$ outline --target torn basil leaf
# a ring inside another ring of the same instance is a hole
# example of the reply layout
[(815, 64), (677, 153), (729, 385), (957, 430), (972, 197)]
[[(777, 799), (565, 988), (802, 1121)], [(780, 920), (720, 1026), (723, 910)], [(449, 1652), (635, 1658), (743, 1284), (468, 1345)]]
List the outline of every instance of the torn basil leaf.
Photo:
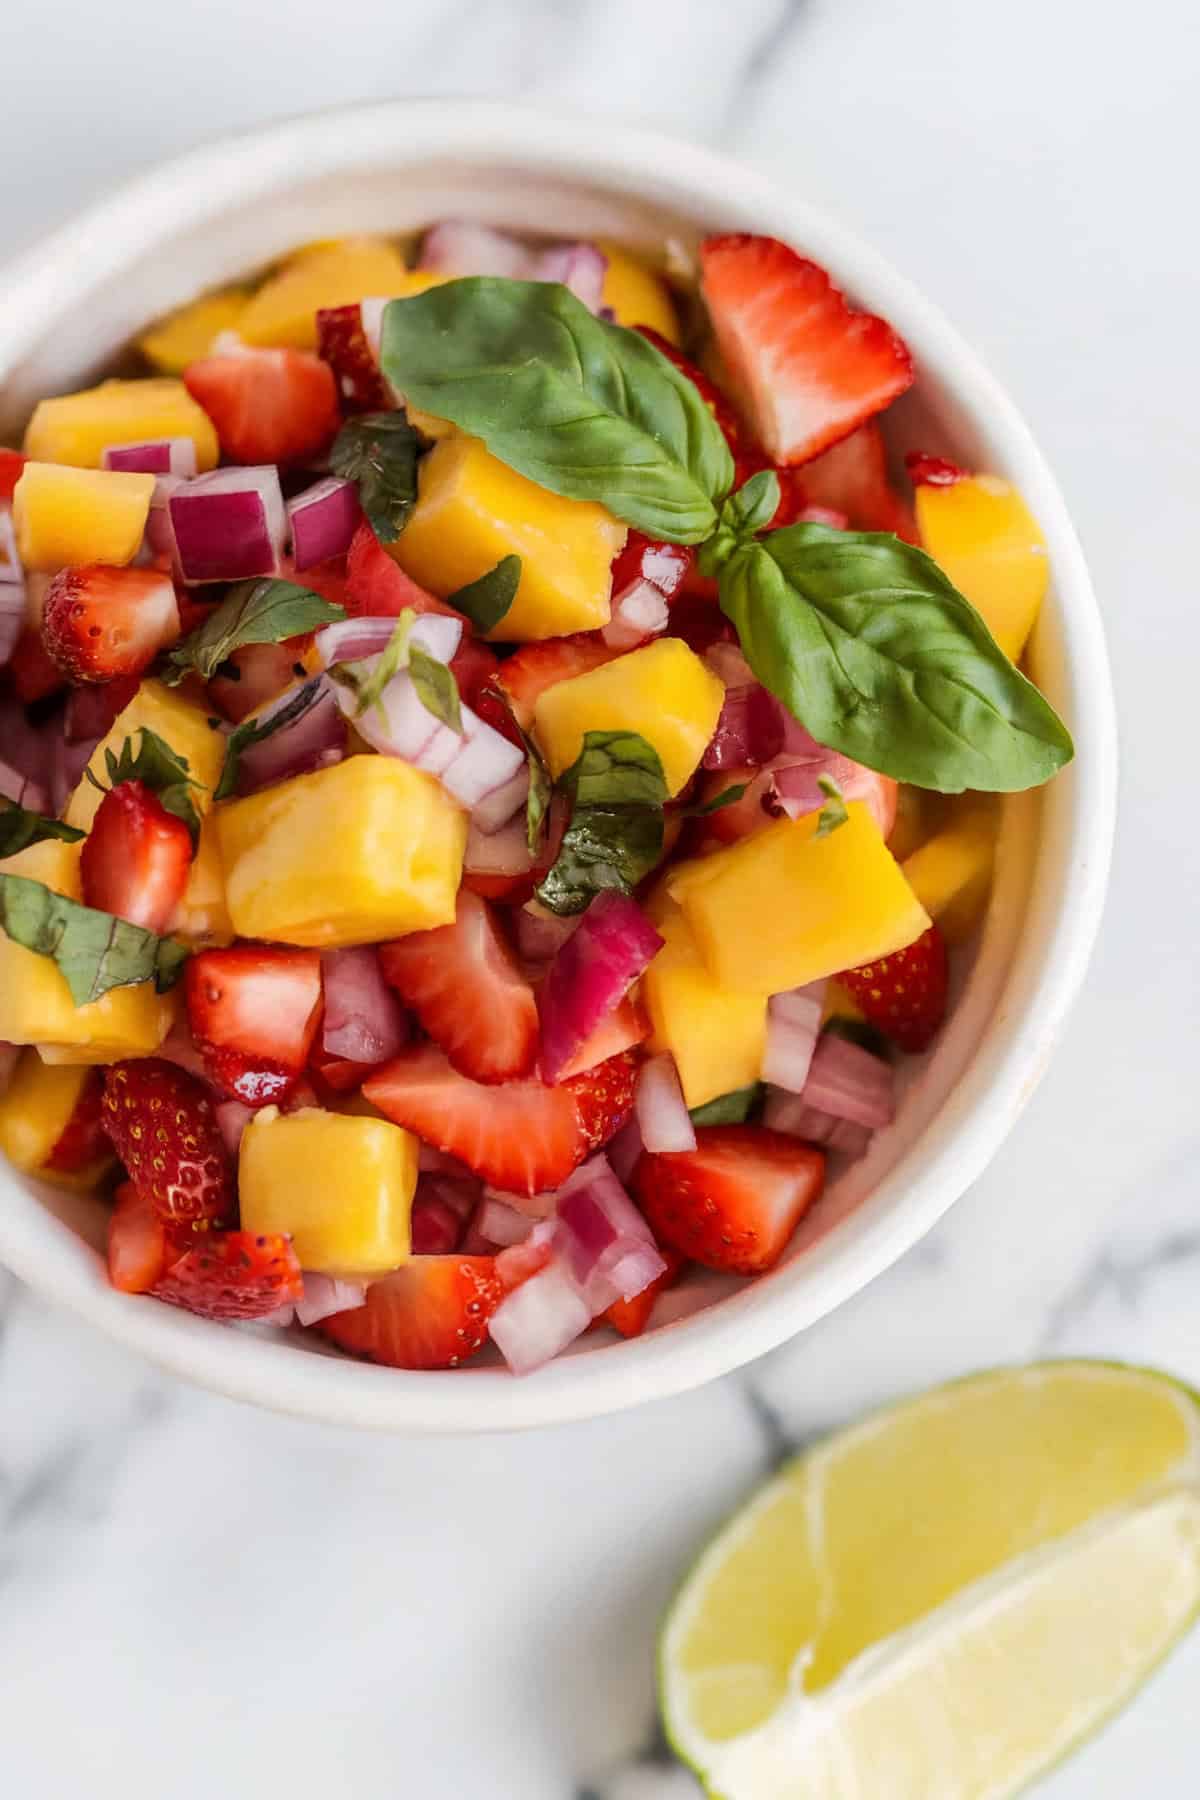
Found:
[(586, 732), (578, 759), (562, 776), (559, 785), (571, 803), (571, 816), (555, 862), (537, 889), (537, 896), (548, 909), (564, 916), (583, 911), (596, 894), (610, 888), (629, 894), (662, 858), (667, 789), (661, 761), (653, 747), (640, 734), (620, 731)]
[(178, 979), (190, 950), (178, 940), (156, 934), (65, 897), (37, 881), (9, 873), (0, 873), (0, 925), (12, 941), (35, 953), (52, 958), (65, 979), (76, 1006), (89, 1005), (114, 988), (153, 980), (159, 993), (168, 990)]
[(338, 433), (330, 452), (330, 464), (335, 474), (356, 484), (362, 510), (380, 542), (387, 545), (397, 539), (407, 523), (417, 499), (418, 460), (425, 443), (402, 410), (362, 414), (347, 421)]
[(58, 820), (26, 809), (15, 803), (0, 797), (0, 860), (17, 854), (32, 844), (49, 840), (57, 840), (69, 843), (80, 841), (86, 834)]
[(499, 624), (510, 610), (516, 595), (522, 572), (522, 562), (519, 556), (512, 554), (501, 559), (492, 570), (448, 596), (447, 603), (469, 619), (481, 635), (485, 635)]
[(235, 650), (248, 645), (282, 642), (289, 638), (344, 619), (346, 609), (291, 581), (268, 578), (237, 584), (210, 616), (169, 652), (160, 678), (169, 685), (177, 685), (191, 672), (208, 681)]

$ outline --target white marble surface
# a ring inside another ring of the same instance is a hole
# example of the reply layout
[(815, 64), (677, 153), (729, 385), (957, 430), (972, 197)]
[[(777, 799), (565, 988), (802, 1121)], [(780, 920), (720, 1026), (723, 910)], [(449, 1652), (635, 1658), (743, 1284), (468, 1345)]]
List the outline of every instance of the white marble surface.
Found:
[[(1200, 468), (1194, 172), (1200, 164), (1200, 26), (1190, 0), (1006, 0), (1006, 5), (902, 6), (894, 0), (526, 0), (363, 0), (339, 13), (323, 0), (211, 0), (203, 7), (139, 0), (8, 0), (0, 18), (0, 241), (16, 245), (142, 163), (215, 132), (335, 100), (433, 91), (501, 93), (643, 119), (724, 146), (780, 173), (862, 228), (944, 304), (1012, 387), (1057, 465), (1091, 556), (1110, 627), (1124, 731), (1124, 805), (1109, 913), (1089, 984), (1055, 1063), (1003, 1155), (930, 1240), (840, 1314), (738, 1379), (624, 1418), (504, 1442), (374, 1442), (259, 1415), (173, 1384), (0, 1279), (0, 1785), (15, 1800), (169, 1796), (171, 1800), (365, 1800), (405, 1792), (430, 1800), (541, 1800), (687, 1793), (652, 1764), (637, 1778), (611, 1772), (653, 1741), (651, 1657), (655, 1620), (674, 1580), (709, 1527), (785, 1445), (906, 1388), (1033, 1352), (1080, 1351), (1155, 1362), (1200, 1382), (1196, 943), (1200, 858), (1192, 784), (1200, 626), (1192, 551)], [(1190, 1797), (1199, 1638), (1180, 1651), (1115, 1727), (1045, 1785), (1050, 1800)]]

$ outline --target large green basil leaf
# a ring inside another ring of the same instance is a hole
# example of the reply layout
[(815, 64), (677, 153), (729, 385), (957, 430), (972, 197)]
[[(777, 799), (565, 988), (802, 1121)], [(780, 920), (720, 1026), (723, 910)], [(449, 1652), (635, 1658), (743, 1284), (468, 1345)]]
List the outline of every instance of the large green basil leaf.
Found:
[(281, 643), (289, 638), (344, 619), (346, 610), (296, 583), (271, 577), (239, 583), (198, 628), (170, 650), (161, 678), (169, 685), (176, 685), (192, 672), (208, 681), (237, 648), (249, 645)]
[(56, 819), (25, 809), (15, 802), (0, 797), (0, 859), (5, 859), (18, 853), (32, 844), (53, 839), (69, 843), (76, 842), (86, 836), (83, 832)]
[(418, 459), (424, 442), (402, 410), (359, 415), (344, 423), (330, 450), (330, 464), (336, 475), (356, 483), (361, 508), (381, 544), (395, 542), (407, 523), (417, 499)]
[(565, 916), (583, 911), (598, 892), (611, 888), (628, 894), (657, 865), (663, 854), (666, 783), (659, 754), (640, 734), (618, 731), (586, 732), (579, 758), (562, 776), (560, 785), (572, 802), (572, 814), (555, 862), (537, 889), (537, 896), (548, 909)]
[(0, 876), (0, 925), (9, 938), (32, 952), (52, 958), (63, 975), (77, 1007), (89, 1004), (114, 988), (154, 980), (157, 990), (163, 992), (176, 982), (190, 951), (177, 939), (157, 937), (154, 933), (61, 895), (37, 881), (5, 872)]
[(381, 362), (386, 377), (411, 405), (447, 420), (484, 441), (493, 455), (543, 487), (566, 497), (595, 501), (652, 538), (683, 544), (701, 543), (715, 529), (718, 506), (733, 482), (733, 463), (723, 435), (695, 386), (644, 338), (634, 331), (595, 318), (575, 296), (559, 284), (481, 277), (454, 281), (385, 307)]
[(1065, 726), (1039, 691), (1020, 673), (997, 645), (982, 618), (923, 551), (888, 534), (846, 532), (818, 524), (798, 524), (737, 548), (719, 574), (721, 608), (737, 628), (743, 652), (757, 677), (821, 743), (898, 780), (942, 792), (1022, 790), (1045, 782), (1071, 759), (1074, 747)]

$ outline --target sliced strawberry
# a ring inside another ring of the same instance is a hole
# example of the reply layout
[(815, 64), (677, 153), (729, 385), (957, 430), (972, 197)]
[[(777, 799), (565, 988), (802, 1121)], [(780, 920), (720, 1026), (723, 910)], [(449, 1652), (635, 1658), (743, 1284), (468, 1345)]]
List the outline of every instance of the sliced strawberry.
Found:
[[(732, 624), (719, 609), (716, 600), (716, 582), (693, 574), (688, 577), (686, 589), (671, 607), (667, 635), (679, 637), (701, 657), (717, 642), (737, 643), (736, 633)], [(711, 593), (702, 592), (697, 584), (702, 581), (712, 589)]]
[(293, 349), (239, 349), (236, 353), (205, 358), (188, 366), (183, 377), (189, 392), (213, 421), (224, 455), (233, 462), (249, 465), (302, 462), (320, 453), (341, 424), (336, 389), (331, 369), (315, 355)]
[(208, 683), (209, 698), (223, 717), (233, 723), (240, 723), (307, 673), (302, 657), (311, 644), (311, 634), (303, 634), (276, 644), (255, 644), (237, 648)]
[(151, 1290), (156, 1298), (205, 1318), (216, 1320), (249, 1320), (261, 1318), (303, 1297), (303, 1276), (289, 1237), (278, 1235), (259, 1235), (243, 1230), (208, 1232), (196, 1241), (195, 1247), (173, 1262)]
[(632, 1189), (657, 1237), (686, 1256), (717, 1270), (748, 1275), (765, 1272), (779, 1260), (799, 1221), (821, 1192), (825, 1167), (823, 1153), (789, 1136), (754, 1125), (698, 1127), (695, 1151), (656, 1154), (644, 1153), (633, 1171)]
[(104, 1102), (106, 1131), (139, 1194), (150, 1200), (159, 1216), (168, 1224), (221, 1221), (234, 1213), (236, 1198), (232, 1167), (206, 1087), (200, 1080), (158, 1057), (113, 1064), (106, 1072)]
[(139, 779), (120, 782), (103, 797), (81, 852), (80, 869), (84, 902), (92, 907), (156, 933), (164, 933), (187, 888), (193, 853), (190, 831), (182, 819), (167, 811), (156, 794)]
[(22, 452), (0, 446), (0, 502), (7, 503), (11, 502), (16, 485), (22, 475), (27, 459)]
[(916, 542), (916, 528), (910, 511), (893, 489), (888, 478), (886, 447), (878, 423), (871, 421), (805, 466), (802, 472), (810, 505), (838, 512), (853, 530), (893, 532), (907, 541)]
[(633, 1110), (638, 1068), (637, 1060), (630, 1051), (615, 1055), (560, 1084), (559, 1090), (569, 1095), (575, 1105), (580, 1126), (589, 1150), (598, 1150), (610, 1141), (628, 1120)]
[(455, 1368), (478, 1352), (486, 1342), (488, 1321), (505, 1294), (491, 1256), (431, 1255), (418, 1257), (369, 1286), (363, 1306), (322, 1319), (318, 1329), (342, 1348), (376, 1362), (403, 1369), (421, 1370)]
[(583, 1158), (589, 1147), (569, 1084), (551, 1089), (536, 1081), (513, 1082), (500, 1086), (477, 1084), (458, 1073), (439, 1049), (426, 1045), (407, 1050), (370, 1077), (363, 1085), (363, 1095), (389, 1118), (416, 1133), (428, 1145), (458, 1159), (490, 1185), (502, 1191), (532, 1195), (557, 1189)]
[(107, 1242), (107, 1262), (110, 1282), (115, 1288), (127, 1293), (145, 1293), (152, 1289), (165, 1271), (168, 1253), (167, 1232), (151, 1201), (140, 1193), (132, 1182), (125, 1182), (116, 1191), (114, 1209), (109, 1220)]
[(343, 411), (348, 414), (390, 409), (392, 401), (363, 326), (360, 304), (356, 303), (318, 310), (316, 317), (318, 354), (330, 367), (334, 375)]
[(253, 1108), (281, 1100), (304, 1072), (320, 1019), (322, 999), (321, 962), (317, 951), (239, 944), (231, 948), (206, 950), (192, 957), (186, 967), (185, 989), (192, 1036), (203, 1052), (209, 1078), (225, 1092)]
[(562, 1071), (561, 1079), (569, 1080), (613, 1058), (643, 1042), (649, 1034), (649, 1021), (636, 1000), (626, 996), (597, 1026)]
[(536, 999), (487, 901), (466, 890), (459, 890), (455, 924), (402, 937), (380, 948), (380, 963), (384, 976), (459, 1072), (478, 1082), (491, 1083), (510, 1081), (532, 1073), (536, 1059), (539, 1031)]
[(948, 968), (945, 942), (937, 925), (932, 925), (916, 942), (873, 963), (840, 973), (837, 980), (849, 991), (866, 1017), (904, 1050), (916, 1054), (926, 1050), (944, 1020), (947, 1002)]
[(622, 653), (606, 645), (598, 633), (579, 633), (525, 644), (503, 663), (495, 683), (503, 692), (519, 725), (528, 732), (532, 727), (535, 704), (541, 693), (559, 682), (584, 674), (613, 660)]
[(50, 583), (44, 602), (42, 635), (47, 654), (72, 681), (105, 682), (121, 676), (140, 675), (160, 651), (178, 640), (182, 628), (172, 579), (157, 570), (92, 564), (60, 571)]
[(923, 485), (936, 486), (952, 486), (966, 477), (967, 472), (959, 466), (945, 458), (921, 451), (912, 451), (905, 455), (905, 469), (914, 487)]
[(60, 691), (66, 684), (65, 676), (58, 663), (51, 658), (44, 645), (41, 632), (27, 625), (22, 628), (7, 666), (16, 694), (25, 705), (31, 705)]
[(685, 1259), (670, 1246), (660, 1249), (667, 1268), (632, 1300), (616, 1300), (601, 1316), (602, 1320), (611, 1325), (625, 1338), (638, 1337), (645, 1329), (655, 1302), (659, 1294), (674, 1283), (685, 1265)]
[(462, 615), (416, 583), (385, 550), (368, 522), (364, 521), (358, 527), (347, 554), (347, 580), (344, 604), (350, 616), (397, 617), (409, 607), (418, 613), (434, 612), (461, 619)]
[(310, 1056), (309, 1072), (319, 1091), (323, 1087), (333, 1095), (343, 1095), (356, 1091), (367, 1077), (378, 1065), (354, 1062), (347, 1059), (328, 1056), (317, 1042)]
[(501, 666), (498, 656), (489, 646), (473, 636), (465, 634), (449, 666), (456, 680), (461, 700), (474, 710), (484, 690), (496, 677)]
[(111, 1149), (104, 1122), (104, 1082), (100, 1069), (89, 1072), (65, 1127), (45, 1160), (44, 1167), (64, 1173), (77, 1172), (95, 1164), (110, 1153)]
[(822, 268), (773, 238), (737, 233), (709, 238), (701, 248), (702, 289), (722, 357), (773, 461), (787, 465), (805, 462), (844, 437), (906, 390), (914, 377), (911, 354), (885, 320), (853, 310)]
[(298, 572), (291, 556), (284, 556), (281, 560), (280, 569), (281, 577), (292, 581), (314, 592), (331, 603), (344, 607), (347, 603), (347, 574), (346, 557), (342, 555), (308, 567)]

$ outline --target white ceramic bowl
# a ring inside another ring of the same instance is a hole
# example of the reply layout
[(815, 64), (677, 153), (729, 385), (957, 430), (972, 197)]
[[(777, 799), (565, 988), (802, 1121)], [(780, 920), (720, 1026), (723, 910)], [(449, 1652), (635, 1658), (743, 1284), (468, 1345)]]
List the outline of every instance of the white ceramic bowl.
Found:
[(1085, 969), (1102, 907), (1114, 817), (1115, 725), (1103, 635), (1086, 567), (1057, 485), (1016, 409), (939, 312), (875, 254), (804, 201), (744, 167), (695, 147), (606, 121), (570, 121), (506, 104), (430, 100), (325, 112), (203, 149), (159, 168), (90, 210), (7, 271), (0, 289), (0, 441), (12, 441), (38, 396), (82, 386), (148, 319), (301, 243), (358, 230), (405, 231), (447, 215), (572, 236), (609, 235), (658, 245), (667, 233), (688, 244), (712, 229), (774, 233), (826, 264), (854, 296), (890, 319), (915, 351), (919, 385), (895, 410), (895, 448), (919, 444), (1013, 479), (1042, 523), (1054, 580), (1031, 650), (1035, 674), (1074, 732), (1078, 759), (1045, 793), (1007, 802), (997, 884), (982, 940), (939, 1045), (907, 1087), (897, 1121), (862, 1163), (835, 1182), (778, 1271), (744, 1285), (698, 1274), (662, 1302), (669, 1321), (627, 1344), (592, 1333), (570, 1354), (523, 1381), (492, 1365), (445, 1373), (403, 1373), (354, 1362), (297, 1337), (216, 1326), (109, 1288), (100, 1257), (103, 1211), (0, 1170), (0, 1259), (32, 1287), (178, 1374), (243, 1400), (326, 1421), (384, 1430), (467, 1431), (515, 1428), (589, 1416), (684, 1390), (749, 1361), (827, 1313), (894, 1261), (937, 1220), (993, 1156), (1038, 1081)]

